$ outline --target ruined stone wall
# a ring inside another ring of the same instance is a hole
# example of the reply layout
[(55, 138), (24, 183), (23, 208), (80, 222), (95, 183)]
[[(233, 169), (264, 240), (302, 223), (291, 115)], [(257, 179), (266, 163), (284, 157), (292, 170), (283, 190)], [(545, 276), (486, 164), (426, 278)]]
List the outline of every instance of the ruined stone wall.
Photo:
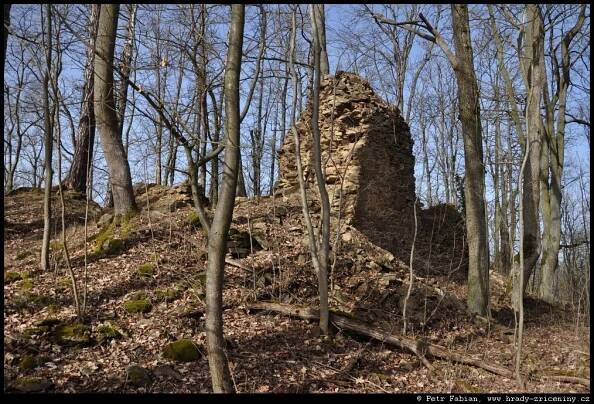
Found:
[[(326, 76), (321, 83), (320, 96), (319, 123), (321, 135), (322, 159), (325, 170), (326, 183), (332, 207), (332, 214), (335, 219), (340, 209), (342, 219), (356, 228), (375, 244), (391, 252), (407, 263), (414, 232), (414, 208), (415, 198), (414, 157), (412, 151), (412, 141), (409, 128), (396, 107), (387, 103), (376, 95), (368, 82), (355, 74), (340, 72), (333, 76)], [(313, 148), (311, 130), (311, 102), (295, 123), (301, 143), (301, 158), (309, 194), (319, 199), (313, 166)], [(279, 154), (280, 178), (276, 191), (286, 195), (299, 191), (296, 164), (294, 134), (289, 130)], [(421, 220), (422, 211), (418, 205), (419, 227), (428, 220)], [(427, 233), (419, 230), (419, 238)]]

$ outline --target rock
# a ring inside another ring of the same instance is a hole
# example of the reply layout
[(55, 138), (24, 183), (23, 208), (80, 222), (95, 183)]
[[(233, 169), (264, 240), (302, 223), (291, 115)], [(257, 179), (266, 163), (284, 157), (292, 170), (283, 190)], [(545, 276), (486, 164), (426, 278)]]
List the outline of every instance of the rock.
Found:
[(173, 360), (183, 362), (189, 362), (194, 361), (199, 359), (202, 355), (194, 342), (188, 339), (181, 339), (179, 340), (168, 344), (164, 347), (163, 352), (164, 357)]
[(127, 382), (137, 387), (144, 387), (150, 385), (152, 381), (150, 373), (147, 369), (134, 365), (127, 368), (126, 372), (127, 376)]
[(53, 383), (47, 379), (39, 377), (34, 377), (26, 376), (24, 377), (18, 377), (13, 385), (13, 388), (21, 392), (26, 393), (32, 393), (45, 391), (53, 385)]
[(99, 227), (103, 227), (111, 223), (115, 215), (108, 213), (102, 215), (97, 223), (98, 228)]
[(348, 232), (343, 233), (341, 237), (343, 242), (348, 243), (352, 241), (352, 233), (347, 231)]
[(124, 244), (123, 240), (113, 238), (115, 239), (108, 239), (101, 244), (101, 249), (100, 247), (101, 252), (107, 255), (116, 255), (123, 251), (124, 245)]
[(63, 346), (88, 346), (92, 344), (91, 333), (90, 327), (83, 324), (77, 323), (67, 325), (62, 325), (56, 328), (55, 336), (57, 344)]
[(168, 378), (177, 380), (181, 380), (183, 379), (182, 375), (170, 366), (168, 365), (159, 365), (153, 369), (153, 373), (156, 377), (161, 378)]

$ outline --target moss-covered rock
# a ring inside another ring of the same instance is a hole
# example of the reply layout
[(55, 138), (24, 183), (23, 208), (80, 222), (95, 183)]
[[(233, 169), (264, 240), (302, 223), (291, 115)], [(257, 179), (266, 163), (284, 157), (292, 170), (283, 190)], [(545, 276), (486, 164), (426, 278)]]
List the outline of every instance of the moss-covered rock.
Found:
[(192, 226), (197, 227), (201, 226), (201, 224), (198, 213), (196, 211), (192, 210), (187, 216), (185, 220), (188, 225)]
[(131, 295), (129, 297), (124, 303), (124, 307), (127, 312), (132, 313), (147, 313), (152, 309), (152, 305), (145, 292), (139, 292)]
[(22, 274), (18, 272), (12, 271), (6, 271), (4, 274), (4, 283), (7, 284), (15, 282), (23, 279)]
[(127, 381), (131, 384), (137, 387), (143, 387), (151, 384), (151, 377), (150, 372), (146, 369), (139, 366), (131, 366), (126, 369), (127, 377)]
[(40, 364), (38, 360), (35, 356), (31, 355), (26, 355), (22, 357), (21, 357), (17, 365), (19, 369), (24, 370), (28, 370), (32, 369), (36, 367)]
[(52, 386), (53, 384), (52, 382), (44, 378), (36, 377), (24, 376), (26, 377), (18, 377), (14, 383), (13, 388), (21, 392), (26, 393), (42, 392)]
[(155, 294), (156, 298), (162, 301), (169, 302), (176, 300), (181, 297), (182, 292), (178, 289), (174, 288), (165, 288), (163, 289), (156, 289)]
[(116, 255), (122, 252), (124, 248), (124, 241), (121, 239), (113, 238), (115, 239), (109, 239), (104, 242), (101, 246), (99, 252), (104, 254), (107, 255)]
[(93, 342), (91, 338), (91, 331), (89, 327), (85, 325), (79, 323), (75, 323), (70, 325), (62, 325), (57, 328), (55, 334), (56, 343), (63, 346), (90, 346)]
[(165, 346), (163, 350), (163, 356), (169, 359), (182, 362), (189, 362), (197, 360), (201, 357), (201, 353), (194, 342), (188, 339), (180, 339), (180, 340), (170, 343)]
[(118, 339), (126, 337), (127, 338), (129, 336), (127, 332), (120, 327), (116, 322), (109, 320), (98, 326), (96, 330), (97, 332), (97, 339), (101, 342), (112, 339)]
[(149, 277), (153, 275), (154, 273), (154, 269), (155, 267), (153, 263), (147, 263), (140, 265), (137, 269), (137, 274), (142, 277)]

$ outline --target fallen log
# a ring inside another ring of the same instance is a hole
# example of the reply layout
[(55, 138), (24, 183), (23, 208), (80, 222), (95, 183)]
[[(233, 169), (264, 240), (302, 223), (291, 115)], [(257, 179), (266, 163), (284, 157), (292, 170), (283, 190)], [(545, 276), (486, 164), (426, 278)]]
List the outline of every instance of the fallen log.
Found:
[[(513, 379), (515, 374), (510, 370), (503, 367), (485, 363), (483, 359), (478, 358), (450, 351), (440, 346), (428, 343), (421, 339), (417, 340), (392, 334), (351, 317), (331, 311), (329, 320), (338, 327), (347, 330), (390, 344), (411, 352), (423, 359), (427, 356), (480, 368), (492, 373), (508, 378)], [(290, 316), (310, 320), (315, 320), (319, 319), (318, 310), (310, 307), (302, 307), (279, 303), (267, 302), (256, 302), (247, 307), (253, 310), (264, 310), (276, 312)], [(589, 387), (589, 380), (575, 377), (557, 376), (548, 376), (540, 378), (584, 385)]]

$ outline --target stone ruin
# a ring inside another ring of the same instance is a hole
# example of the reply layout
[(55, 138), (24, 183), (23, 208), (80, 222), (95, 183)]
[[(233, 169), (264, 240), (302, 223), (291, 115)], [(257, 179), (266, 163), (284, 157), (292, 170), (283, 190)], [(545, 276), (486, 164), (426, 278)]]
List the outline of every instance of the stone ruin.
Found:
[[(325, 168), (326, 182), (334, 219), (340, 214), (343, 222), (356, 228), (375, 244), (389, 251), (408, 264), (414, 232), (414, 219), (415, 189), (413, 145), (408, 125), (401, 116), (397, 107), (388, 103), (377, 96), (367, 81), (352, 73), (339, 72), (334, 76), (325, 76), (321, 83), (320, 93), (319, 124), (321, 136), (322, 162)], [(417, 202), (417, 218), (418, 224), (415, 260), (424, 264), (428, 272), (450, 273), (457, 268), (465, 270), (466, 266), (463, 222), (461, 217), (453, 206), (441, 204), (426, 210), (421, 210), (421, 204)], [(297, 121), (296, 126), (300, 140), (300, 151), (305, 180), (308, 185), (308, 195), (319, 199), (313, 166), (313, 138), (311, 134), (311, 113), (312, 107), (310, 102)], [(279, 153), (280, 176), (276, 192), (286, 195), (299, 192), (296, 164), (294, 134), (289, 132)]]

